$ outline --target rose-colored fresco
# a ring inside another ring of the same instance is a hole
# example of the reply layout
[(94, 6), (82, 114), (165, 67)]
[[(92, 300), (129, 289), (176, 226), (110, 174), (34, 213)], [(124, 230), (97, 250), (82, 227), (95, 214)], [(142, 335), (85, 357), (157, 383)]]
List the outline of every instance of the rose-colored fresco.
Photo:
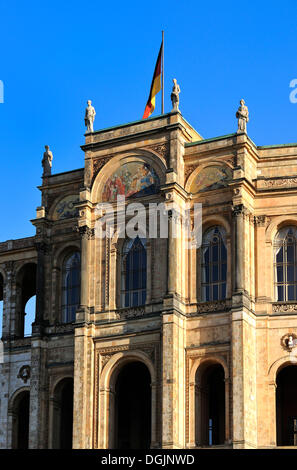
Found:
[(191, 188), (191, 192), (194, 193), (223, 188), (228, 186), (228, 182), (232, 179), (232, 171), (229, 167), (225, 166), (210, 166), (201, 170), (201, 171), (197, 176), (192, 184)]
[(119, 168), (116, 171), (107, 181), (103, 189), (102, 200), (106, 202), (116, 200), (117, 195), (123, 195), (128, 198), (132, 196), (137, 197), (153, 194), (157, 192), (160, 185), (159, 178), (154, 169), (147, 164), (139, 162), (130, 162), (125, 164), (124, 164)]

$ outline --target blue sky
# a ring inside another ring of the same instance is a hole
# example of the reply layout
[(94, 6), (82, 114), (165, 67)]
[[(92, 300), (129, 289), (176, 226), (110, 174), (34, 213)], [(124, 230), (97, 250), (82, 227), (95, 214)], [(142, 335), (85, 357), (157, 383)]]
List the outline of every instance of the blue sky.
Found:
[[(83, 117), (87, 99), (92, 99), (97, 114), (94, 128), (98, 129), (140, 119), (143, 113), (161, 39), (161, 30), (165, 29), (165, 112), (170, 111), (170, 95), (173, 76), (181, 86), (180, 107), (184, 116), (205, 138), (231, 133), (236, 130), (235, 114), (240, 97), (245, 99), (250, 111), (249, 136), (259, 145), (297, 142), (297, 104), (289, 103), (290, 81), (297, 77), (297, 1), (274, 2), (262, 1), (215, 1), (211, 2), (163, 0), (146, 2), (53, 1), (45, 3), (38, 1), (0, 1), (1, 39), (0, 79), (4, 84), (4, 103), (0, 104), (0, 170), (2, 201), (2, 217), (0, 240), (29, 236), (35, 233), (29, 220), (35, 217), (35, 209), (40, 203), (40, 192), (36, 188), (41, 182), (41, 159), (45, 144), (49, 144), (54, 154), (53, 171), (58, 172), (83, 167), (83, 153), (79, 147), (84, 141)], [(160, 114), (160, 96), (158, 96), (155, 114)]]

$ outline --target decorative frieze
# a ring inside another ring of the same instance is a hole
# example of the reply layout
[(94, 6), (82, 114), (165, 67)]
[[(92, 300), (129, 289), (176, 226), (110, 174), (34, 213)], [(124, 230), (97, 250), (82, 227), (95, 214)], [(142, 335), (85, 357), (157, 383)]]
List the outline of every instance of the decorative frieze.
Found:
[(189, 316), (194, 316), (198, 314), (205, 313), (209, 313), (225, 311), (227, 310), (229, 306), (226, 299), (221, 301), (208, 302), (198, 303), (197, 304), (197, 308), (196, 312), (194, 312), (187, 315)]
[(293, 177), (280, 178), (270, 179), (264, 180), (261, 182), (263, 186), (268, 188), (289, 187), (297, 186), (297, 179), (295, 176)]
[(141, 317), (145, 315), (145, 307), (133, 307), (135, 308), (130, 308), (122, 309), (116, 313), (117, 318), (120, 319), (129, 319), (134, 318)]
[(297, 303), (273, 303), (272, 305), (272, 309), (273, 313), (293, 313), (297, 314)]

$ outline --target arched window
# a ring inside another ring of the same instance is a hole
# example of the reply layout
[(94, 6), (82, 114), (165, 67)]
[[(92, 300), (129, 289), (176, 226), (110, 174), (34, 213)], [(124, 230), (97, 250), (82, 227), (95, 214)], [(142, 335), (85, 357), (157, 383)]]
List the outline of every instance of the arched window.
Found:
[(76, 310), (79, 305), (80, 301), (80, 252), (74, 252), (65, 259), (63, 264), (62, 285), (62, 321), (65, 323), (73, 322), (75, 319)]
[(275, 238), (274, 243), (274, 261), (275, 283), (275, 297), (276, 301), (284, 301), (297, 300), (297, 254), (296, 250), (297, 234), (297, 227), (293, 226), (287, 226), (280, 229)]
[(212, 301), (226, 299), (226, 288), (227, 266), (226, 234), (224, 228), (216, 226), (209, 229), (204, 233), (202, 245), (202, 254), (201, 258), (202, 268), (202, 301)]
[(134, 239), (130, 239), (125, 242), (123, 247), (122, 258), (121, 287), (121, 303), (122, 307), (133, 307), (143, 305), (145, 304), (146, 296), (147, 261), (146, 246), (146, 240), (142, 238), (137, 237)]

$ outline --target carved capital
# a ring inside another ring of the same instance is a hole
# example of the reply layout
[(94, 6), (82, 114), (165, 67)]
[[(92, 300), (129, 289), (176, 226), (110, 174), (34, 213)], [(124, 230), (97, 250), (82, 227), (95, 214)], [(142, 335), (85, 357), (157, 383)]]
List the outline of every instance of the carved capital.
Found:
[(79, 233), (79, 234), (83, 239), (87, 239), (89, 240), (94, 238), (94, 234), (95, 230), (91, 228), (86, 225), (82, 226), (75, 226), (74, 229), (75, 232)]
[(44, 242), (42, 241), (37, 241), (39, 242), (35, 242), (35, 247), (38, 253), (46, 254), (50, 254), (52, 250), (50, 246)]
[(253, 222), (254, 220), (254, 225), (257, 226), (264, 227), (266, 224), (267, 217), (265, 215), (262, 215), (258, 216), (254, 216)]
[(238, 217), (240, 216), (244, 218), (248, 218), (250, 216), (250, 212), (243, 204), (239, 204), (232, 207), (232, 216), (234, 217)]

